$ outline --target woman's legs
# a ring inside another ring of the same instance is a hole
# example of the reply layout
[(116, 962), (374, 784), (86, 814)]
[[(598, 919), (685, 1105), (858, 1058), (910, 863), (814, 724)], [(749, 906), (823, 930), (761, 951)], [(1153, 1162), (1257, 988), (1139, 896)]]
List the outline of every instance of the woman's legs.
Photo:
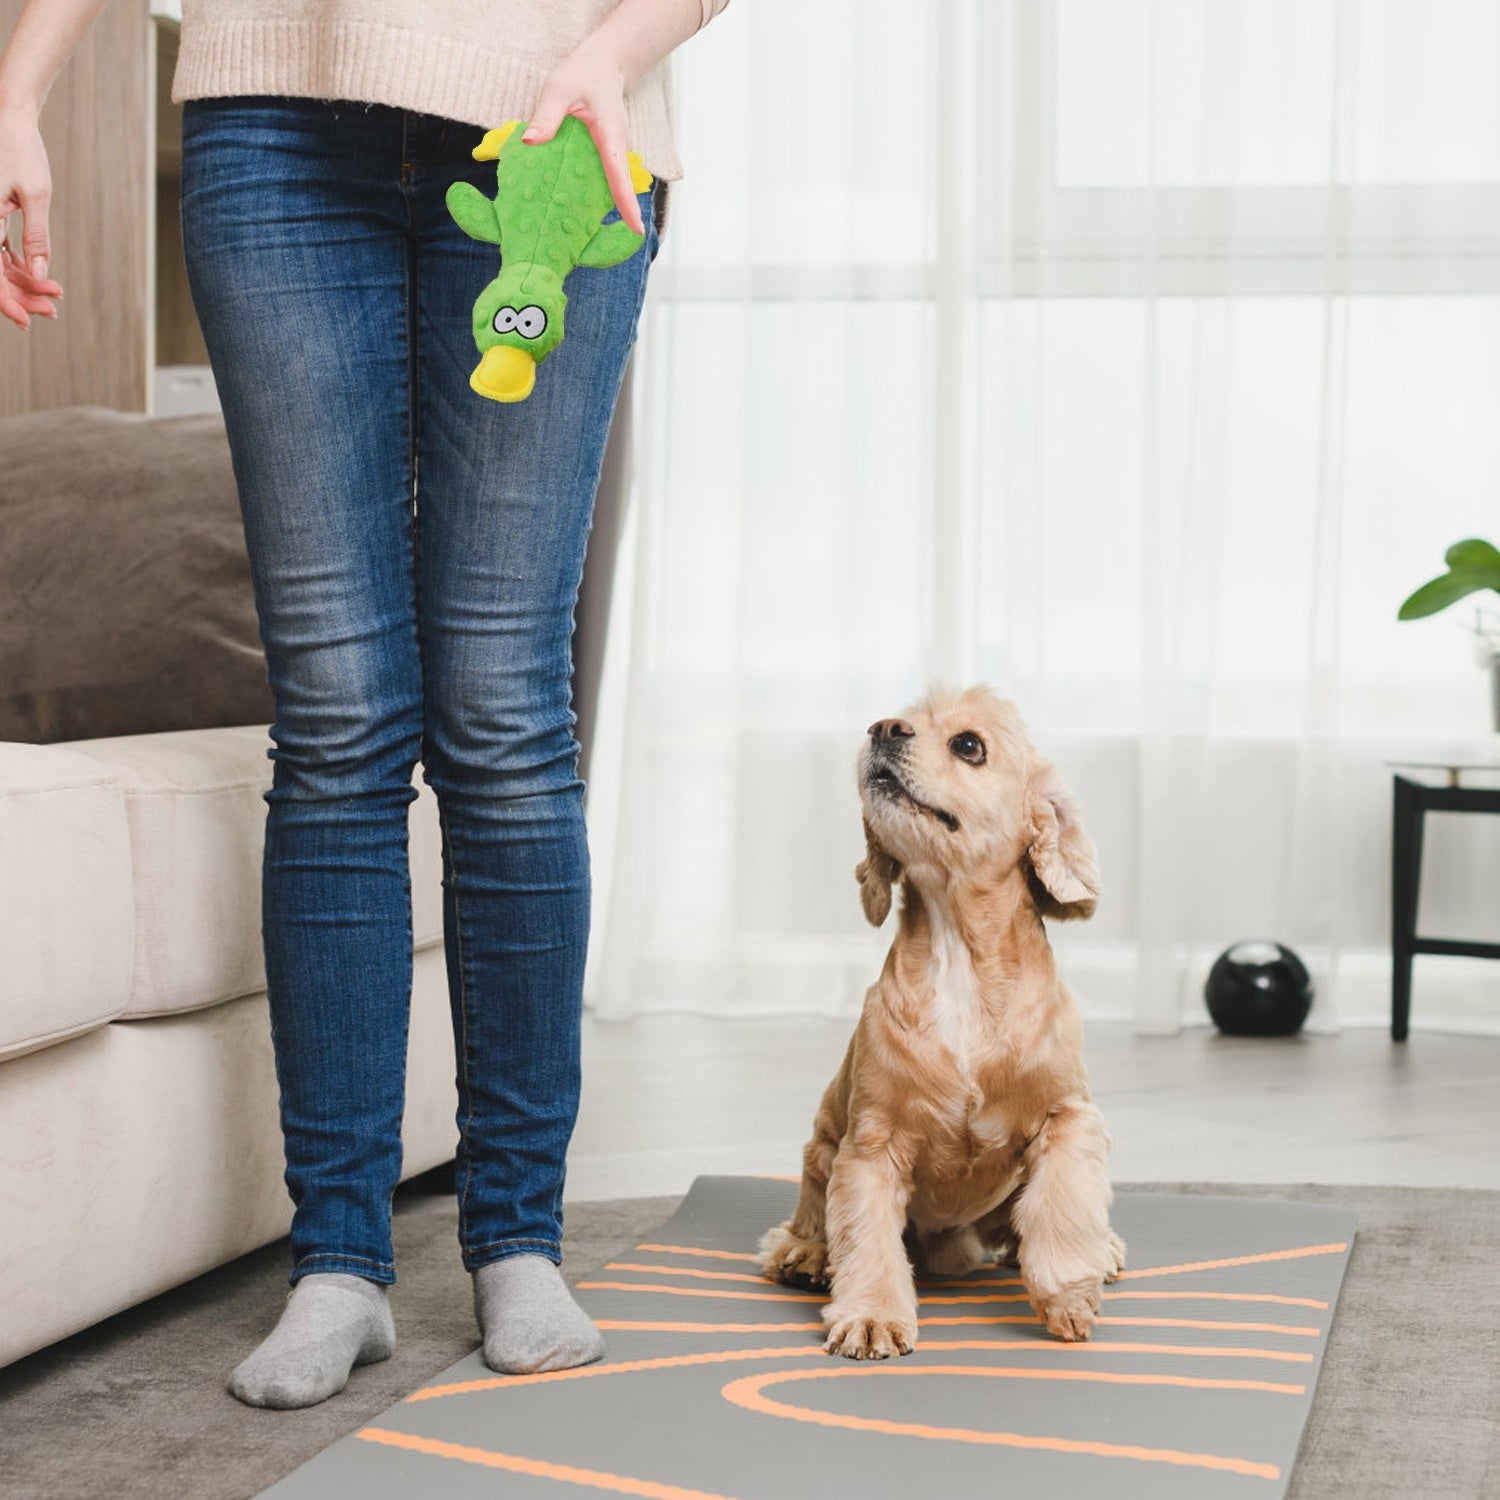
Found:
[(412, 305), (406, 210), (399, 185), (402, 125), (400, 112), (288, 99), (225, 98), (188, 103), (184, 116), (183, 231), (189, 278), (221, 397), (236, 475), (275, 710), (263, 873), (262, 929), (293, 1225), (293, 1297), (275, 1335), (237, 1372), (232, 1390), (257, 1404), (304, 1405), (342, 1387), (351, 1362), (388, 1355), (394, 1339), (382, 1285), (394, 1280), (389, 1200), (398, 1180), (412, 955), (407, 820), (423, 717), (412, 556), (413, 423), (408, 315)]
[[(445, 935), (458, 1060), (460, 1238), (492, 1364), (534, 1370), (598, 1356), (598, 1336), (558, 1278), (564, 1160), (577, 1111), (581, 985), (588, 926), (588, 860), (569, 701), (569, 639), (600, 461), (655, 246), (612, 271), (577, 270), (569, 281), (568, 338), (543, 366), (529, 402), (501, 408), (471, 392), (470, 304), (495, 269), (495, 248), (465, 238), (441, 202), (448, 183), (463, 174), (493, 194), (493, 169), (469, 157), (481, 131), (378, 106), (234, 98), (190, 103), (185, 116), (183, 218), (190, 277), (225, 410), (276, 710), (265, 860), (263, 926), (293, 1221), (293, 1300), (237, 1395), (266, 1404), (307, 1404), (341, 1388), (351, 1362), (389, 1352), (390, 1197), (398, 1179), (412, 940), (405, 824), (418, 754), (443, 812)], [(333, 1294), (375, 1292), (379, 1309)]]
[(606, 437), (641, 308), (656, 231), (642, 252), (612, 270), (576, 269), (567, 280), (566, 339), (539, 369), (533, 394), (522, 403), (501, 404), (479, 397), (467, 383), (478, 356), (471, 337), (472, 302), (499, 267), (495, 247), (467, 238), (442, 204), (447, 185), (462, 175), (493, 197), (495, 168), (470, 156), (483, 131), (450, 123), (412, 175), (420, 237), (417, 301), (417, 579), (425, 700), (424, 775), (438, 796), (443, 825), (445, 934), (459, 1069), (459, 1235), (465, 1267), (476, 1273), (477, 1304), (490, 1364), (507, 1369), (556, 1368), (599, 1356), (603, 1342), (572, 1302), (554, 1269), (560, 1261), (565, 1155), (578, 1110), (581, 995), (589, 922), (589, 863), (571, 705), (570, 634)]

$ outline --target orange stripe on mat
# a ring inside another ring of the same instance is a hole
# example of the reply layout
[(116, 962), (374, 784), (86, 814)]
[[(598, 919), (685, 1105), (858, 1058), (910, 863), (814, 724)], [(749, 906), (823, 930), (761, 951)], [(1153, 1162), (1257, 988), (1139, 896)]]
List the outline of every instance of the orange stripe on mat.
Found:
[[(1083, 1355), (1203, 1355), (1213, 1359), (1278, 1359), (1292, 1365), (1313, 1365), (1313, 1356), (1282, 1349), (1242, 1349), (1234, 1344), (1223, 1348), (1212, 1344), (1170, 1344), (1090, 1343), (1066, 1344), (1059, 1340), (1034, 1343), (1016, 1337), (964, 1345), (965, 1349), (1018, 1349), (1028, 1354), (1040, 1349), (1074, 1350)], [(823, 1323), (656, 1323), (641, 1319), (594, 1319), (594, 1327), (647, 1334), (798, 1334), (802, 1332), (822, 1332)], [(996, 1322), (988, 1317), (920, 1317), (916, 1321), (921, 1328), (962, 1328)], [(955, 1345), (923, 1340), (920, 1349), (954, 1349)], [(611, 1365), (602, 1365), (597, 1374), (605, 1374)]]
[(1142, 1318), (1110, 1315), (1097, 1317), (1096, 1323), (1100, 1325), (1158, 1327), (1176, 1327), (1234, 1331), (1265, 1332), (1292, 1336), (1319, 1337), (1321, 1332), (1319, 1328), (1276, 1324), (1272, 1323), (1162, 1318)]
[[(1104, 1298), (1212, 1300), (1243, 1302), (1261, 1302), (1326, 1310), (1329, 1305), (1326, 1301), (1310, 1298), (1240, 1292), (1124, 1290), (1105, 1290)], [(759, 1274), (707, 1271), (667, 1264), (612, 1262), (605, 1266), (604, 1270), (672, 1274), (703, 1279), (737, 1281), (766, 1286), (778, 1284)], [(917, 1280), (916, 1285), (919, 1296), (931, 1289), (953, 1289), (971, 1287), (1025, 1286), (1023, 1280), (1018, 1277), (997, 1279), (982, 1278), (929, 1281)], [(1002, 1296), (986, 1296), (981, 1300), (1019, 1302), (1029, 1301), (1027, 1292)], [(639, 1283), (640, 1289), (651, 1290), (651, 1283)]]
[(1330, 1243), (1280, 1251), (1193, 1263), (1121, 1271), (1117, 1279), (1122, 1279), (1183, 1273), (1341, 1253), (1348, 1248), (1347, 1243)]
[[(1332, 1243), (1240, 1257), (1235, 1257), (1195, 1263), (1123, 1270), (1118, 1279), (1187, 1273), (1202, 1270), (1304, 1258), (1310, 1256), (1341, 1253), (1348, 1248), (1347, 1243)], [(636, 1246), (637, 1251), (665, 1253), (756, 1263), (757, 1257), (754, 1253), (659, 1243), (643, 1243)], [(1019, 1278), (1009, 1278), (993, 1283), (997, 1285), (1019, 1284)]]
[(765, 1277), (755, 1273), (704, 1270), (672, 1265), (624, 1262), (613, 1262), (604, 1266), (605, 1270), (672, 1274), (695, 1278), (747, 1282), (764, 1286), (773, 1284)]
[[(903, 1423), (798, 1408), (762, 1395), (764, 1385), (788, 1381), (856, 1375), (891, 1376), (910, 1373), (947, 1372), (941, 1367), (892, 1367), (885, 1369), (828, 1369), (769, 1373), (741, 1378), (724, 1387), (723, 1396), (749, 1410), (824, 1426), (940, 1440), (1135, 1459), (1141, 1461), (1219, 1470), (1272, 1479), (1280, 1477), (1278, 1466), (1239, 1458), (1120, 1444)], [(978, 1373), (959, 1365), (952, 1372)]]
[(380, 1428), (368, 1427), (355, 1432), (357, 1437), (367, 1441), (486, 1467), (553, 1479), (654, 1500), (733, 1500), (722, 1494), (660, 1483), (567, 1465), (562, 1465)]
[[(795, 1303), (803, 1304), (820, 1299), (820, 1294), (771, 1294), (647, 1284), (598, 1281), (581, 1281), (576, 1285), (581, 1289), (608, 1289), (639, 1292), (655, 1295)], [(1097, 1318), (1099, 1325), (1183, 1327), (1278, 1333), (1297, 1336), (1317, 1337), (1321, 1332), (1318, 1328), (1255, 1322), (1237, 1322), (1208, 1320), (1132, 1318), (1109, 1315)], [(988, 1294), (974, 1297), (932, 1297), (920, 1299), (923, 1306), (958, 1305), (1025, 1300), (997, 1294)], [(986, 1320), (995, 1323), (1031, 1324), (1037, 1321), (1035, 1315), (1002, 1316)]]
[[(1113, 1384), (1169, 1385), (1200, 1389), (1231, 1389), (1297, 1395), (1307, 1394), (1305, 1385), (1263, 1381), (1112, 1371), (1043, 1369), (989, 1365), (934, 1365), (884, 1364), (877, 1366), (868, 1364), (839, 1366), (818, 1370), (783, 1371), (743, 1377), (737, 1384), (755, 1383), (759, 1387), (776, 1382), (856, 1375), (952, 1375), (1046, 1381), (1074, 1381)], [(994, 1347), (987, 1341), (946, 1341), (923, 1346), (929, 1348), (956, 1350)]]
[[(1310, 1353), (1235, 1346), (1185, 1346), (1144, 1342), (1112, 1341), (1065, 1342), (1049, 1338), (1045, 1340), (1027, 1341), (1010, 1339), (965, 1343), (961, 1347), (984, 1347), (1025, 1352), (1048, 1351), (1105, 1354), (1124, 1353), (1257, 1359), (1290, 1363), (1313, 1363), (1314, 1356)], [(975, 1318), (918, 1319), (921, 1326), (952, 1326), (983, 1323), (988, 1320)], [(923, 1340), (918, 1347), (923, 1350), (960, 1346), (946, 1341)]]
[(1202, 1291), (1162, 1291), (1134, 1290), (1118, 1291), (1108, 1290), (1103, 1293), (1104, 1299), (1144, 1299), (1203, 1300), (1245, 1302), (1261, 1302), (1279, 1305), (1307, 1307), (1325, 1311), (1330, 1304), (1318, 1299), (1266, 1294)]
[(678, 1321), (620, 1320), (593, 1319), (599, 1329), (621, 1330), (687, 1332), (694, 1333), (784, 1331), (800, 1331), (821, 1329), (823, 1325), (817, 1321), (806, 1320), (793, 1322), (725, 1322), (719, 1323)]
[(802, 1304), (820, 1300), (821, 1294), (812, 1292), (804, 1293), (745, 1292), (700, 1288), (682, 1288), (642, 1283), (603, 1281), (581, 1281), (576, 1284), (579, 1289), (605, 1289), (644, 1292), (653, 1294), (704, 1297), (773, 1302), (792, 1302)]
[(757, 1259), (754, 1254), (727, 1250), (654, 1243), (645, 1243), (635, 1247), (638, 1251), (671, 1253), (709, 1258), (732, 1260), (754, 1263)]

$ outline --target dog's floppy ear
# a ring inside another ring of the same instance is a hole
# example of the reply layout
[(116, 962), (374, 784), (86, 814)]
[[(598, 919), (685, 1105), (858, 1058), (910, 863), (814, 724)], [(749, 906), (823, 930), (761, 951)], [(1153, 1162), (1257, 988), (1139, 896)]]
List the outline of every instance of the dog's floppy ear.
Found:
[(901, 864), (880, 844), (866, 817), (863, 822), (867, 853), (855, 868), (863, 910), (870, 924), (879, 928), (889, 914), (892, 902), (892, 886), (901, 877)]
[(1089, 918), (1094, 912), (1100, 893), (1096, 848), (1082, 826), (1077, 802), (1051, 763), (1045, 763), (1034, 772), (1028, 784), (1026, 823), (1027, 857), (1031, 868), (1033, 896), (1042, 915), (1060, 920)]

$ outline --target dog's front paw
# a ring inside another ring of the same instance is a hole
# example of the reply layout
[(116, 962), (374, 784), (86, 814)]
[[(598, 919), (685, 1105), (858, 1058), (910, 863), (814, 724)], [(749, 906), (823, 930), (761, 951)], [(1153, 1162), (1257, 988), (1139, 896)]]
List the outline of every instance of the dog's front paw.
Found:
[(849, 1312), (831, 1305), (824, 1310), (823, 1319), (829, 1330), (824, 1347), (828, 1352), (855, 1359), (882, 1359), (911, 1352), (917, 1344), (918, 1332), (916, 1318), (880, 1312)]
[(1111, 1267), (1104, 1276), (1104, 1282), (1110, 1283), (1116, 1280), (1126, 1264), (1126, 1244), (1115, 1231), (1110, 1230), (1108, 1243)]
[(772, 1280), (799, 1287), (827, 1287), (829, 1280), (827, 1270), (827, 1248), (825, 1240), (803, 1238), (792, 1233), (789, 1221), (766, 1232), (759, 1243), (757, 1263), (763, 1275)]
[(1099, 1280), (1072, 1283), (1051, 1294), (1032, 1291), (1031, 1298), (1033, 1306), (1052, 1334), (1068, 1342), (1083, 1341), (1089, 1339), (1099, 1307), (1102, 1285)]

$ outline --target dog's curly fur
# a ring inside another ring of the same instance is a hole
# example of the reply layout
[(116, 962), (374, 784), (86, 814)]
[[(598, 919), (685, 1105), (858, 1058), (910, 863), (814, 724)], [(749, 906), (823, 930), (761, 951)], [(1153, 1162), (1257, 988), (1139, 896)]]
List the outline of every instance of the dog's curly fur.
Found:
[(839, 1072), (825, 1090), (804, 1155), (799, 1201), (792, 1217), (763, 1236), (757, 1261), (766, 1277), (792, 1284), (832, 1287), (824, 1315), (828, 1351), (866, 1359), (910, 1352), (919, 1337), (913, 1259), (927, 1275), (949, 1277), (1014, 1257), (1033, 1306), (1052, 1333), (1068, 1341), (1089, 1337), (1104, 1284), (1123, 1268), (1124, 1246), (1109, 1225), (1108, 1136), (1088, 1088), (1076, 1002), (1058, 977), (1043, 922), (1091, 916), (1100, 893), (1096, 856), (1073, 799), (1052, 764), (1037, 754), (1015, 706), (987, 688), (934, 688), (901, 718), (874, 724), (857, 763), (868, 853), (855, 869), (863, 908), (872, 925), (883, 924), (900, 889), (898, 930), (878, 981), (871, 987)]

